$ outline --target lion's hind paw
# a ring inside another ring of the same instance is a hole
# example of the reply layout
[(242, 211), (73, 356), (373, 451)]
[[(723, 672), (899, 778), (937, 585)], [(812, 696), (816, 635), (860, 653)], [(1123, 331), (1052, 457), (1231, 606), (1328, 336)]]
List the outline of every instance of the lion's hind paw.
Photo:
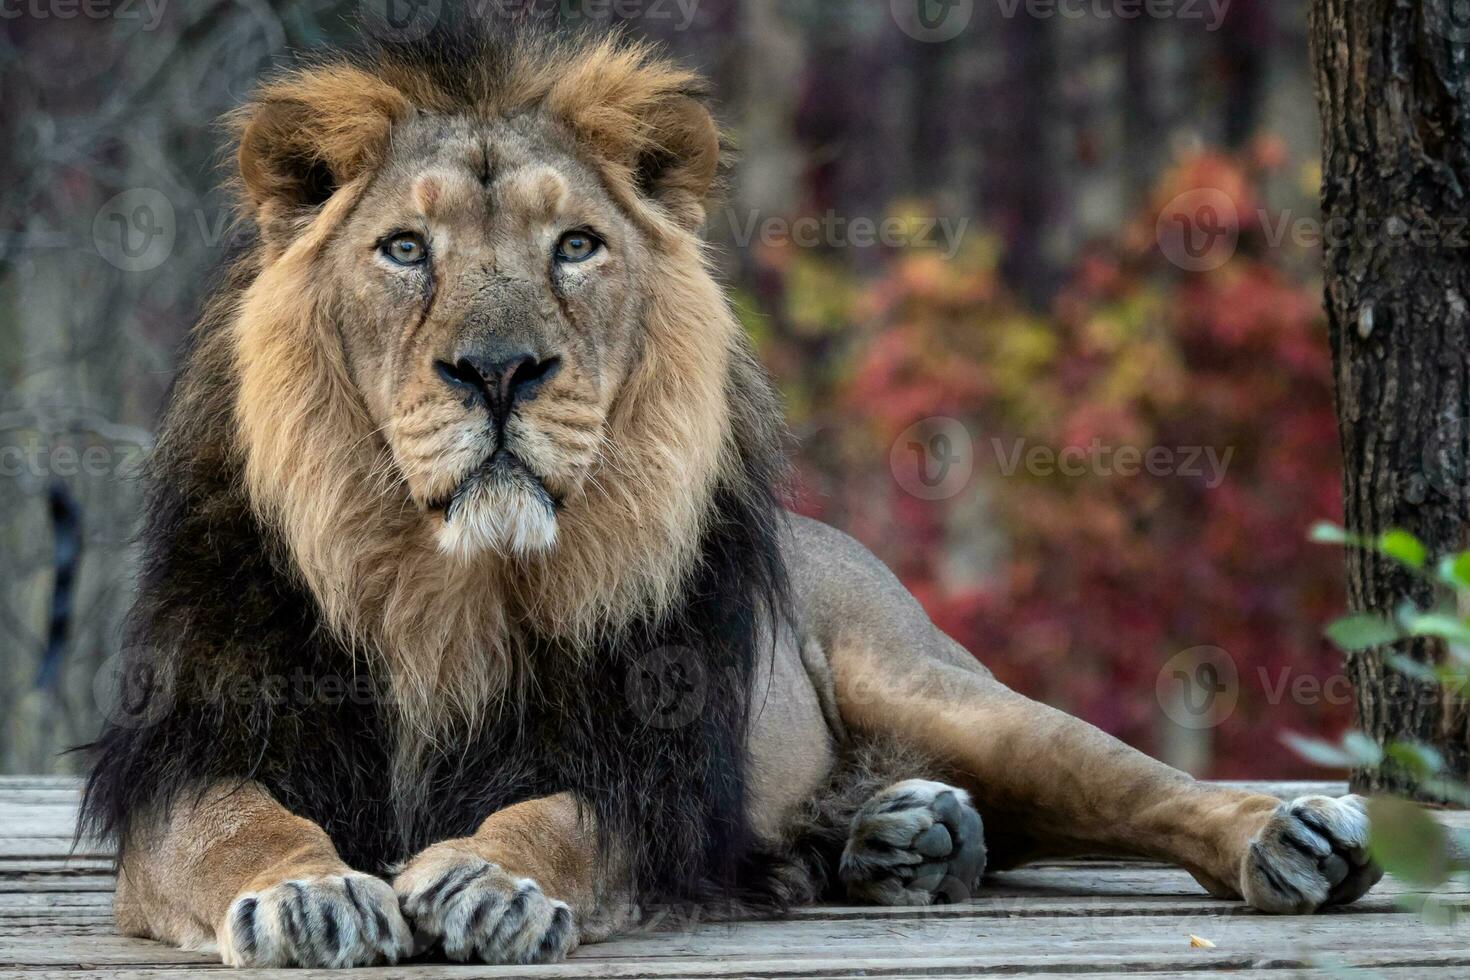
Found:
[(1241, 873), (1242, 895), (1251, 906), (1266, 912), (1303, 914), (1356, 900), (1380, 880), (1384, 872), (1370, 860), (1367, 851), (1369, 823), (1362, 797), (1305, 796), (1280, 805), (1260, 833), (1251, 841)]
[(972, 895), (985, 869), (986, 854), (981, 819), (965, 791), (945, 784), (923, 780), (906, 780), (875, 794), (854, 816), (850, 834), (839, 865), (839, 874), (851, 898), (887, 905), (925, 905), (945, 901), (964, 901)]

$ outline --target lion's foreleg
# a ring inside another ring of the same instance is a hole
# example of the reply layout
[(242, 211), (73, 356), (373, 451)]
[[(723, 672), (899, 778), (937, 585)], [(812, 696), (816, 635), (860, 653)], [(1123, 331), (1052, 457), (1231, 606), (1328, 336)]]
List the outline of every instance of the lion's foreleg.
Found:
[(227, 965), (341, 967), (393, 962), (410, 952), (411, 938), (388, 883), (348, 868), (321, 827), (287, 811), (257, 783), (218, 785), (201, 794), (182, 797), (159, 819), (139, 823), (121, 849), (115, 912), (120, 931), (198, 949), (215, 949)]
[(446, 954), (454, 960), (526, 964), (560, 960), (581, 942), (593, 942), (607, 937), (632, 917), (622, 876), (610, 861), (600, 859), (591, 815), (580, 811), (572, 794), (564, 793), (520, 803), (489, 816), (473, 835), (434, 844), (411, 860), (393, 882), (405, 911), (418, 929), (438, 940)]
[(1150, 857), (1179, 864), (1217, 896), (1244, 897), (1257, 907), (1273, 911), (1309, 911), (1326, 904), (1353, 900), (1380, 876), (1365, 854), (1366, 821), (1357, 799), (1306, 798), (1285, 805), (1274, 797), (1204, 784), (1133, 749), (1084, 722), (1012, 692), (982, 672), (927, 657), (904, 656), (897, 670), (893, 656), (851, 643), (830, 653), (835, 693), (844, 721), (856, 731), (905, 738), (954, 768), (965, 780), (984, 816), (987, 834), (1022, 842), (1022, 856), (1092, 852)]

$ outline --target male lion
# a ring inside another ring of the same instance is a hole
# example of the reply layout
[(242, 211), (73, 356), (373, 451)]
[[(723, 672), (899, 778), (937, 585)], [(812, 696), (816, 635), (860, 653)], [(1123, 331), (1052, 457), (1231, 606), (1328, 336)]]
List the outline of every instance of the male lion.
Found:
[(837, 531), (782, 513), (776, 499), (781, 431), (774, 397), (707, 263), (699, 233), (722, 145), (695, 78), (644, 46), (617, 39), (445, 27), (427, 39), (316, 62), (271, 80), (237, 116), (242, 205), (257, 231), (194, 330), (154, 453), (146, 555), (125, 677), (152, 681), (98, 739), (85, 799), (86, 825), (119, 844), (116, 920), (122, 932), (216, 952), (230, 965), (343, 967), (395, 961), (411, 953), (410, 922), (453, 960), (540, 963), (613, 933), (658, 902), (775, 909), (830, 893), (892, 905), (966, 896), (989, 867), (1069, 853), (1140, 855), (1183, 865), (1210, 891), (1273, 912), (1307, 912), (1360, 897), (1381, 874), (1366, 858), (1362, 801), (1313, 797), (1290, 801), (1197, 783), (1080, 722), (1009, 691), (939, 630), (872, 555)]

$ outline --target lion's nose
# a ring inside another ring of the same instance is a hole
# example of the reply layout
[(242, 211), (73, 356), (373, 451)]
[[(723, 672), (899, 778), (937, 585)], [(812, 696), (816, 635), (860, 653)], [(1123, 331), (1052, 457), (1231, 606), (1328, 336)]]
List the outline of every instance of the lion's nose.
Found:
[(502, 352), (463, 354), (453, 362), (436, 361), (436, 370), (445, 381), (459, 392), (477, 396), (496, 419), (503, 423), (516, 405), (534, 399), (545, 381), (554, 375), (560, 366), (560, 358), (556, 356), (541, 358), (527, 350), (507, 355)]

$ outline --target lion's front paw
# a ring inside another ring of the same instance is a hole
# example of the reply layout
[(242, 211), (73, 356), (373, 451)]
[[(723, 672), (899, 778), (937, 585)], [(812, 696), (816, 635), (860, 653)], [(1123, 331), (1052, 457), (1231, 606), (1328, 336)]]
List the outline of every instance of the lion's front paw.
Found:
[(908, 779), (874, 795), (854, 816), (851, 831), (839, 865), (839, 875), (851, 897), (888, 905), (929, 905), (937, 900), (962, 901), (971, 897), (984, 871), (986, 856), (980, 816), (963, 790), (938, 782)]
[(411, 952), (412, 938), (393, 891), (387, 883), (364, 873), (305, 876), (236, 897), (227, 914), (220, 943), (223, 962), (236, 967), (288, 967), (345, 968), (394, 963)]
[(1339, 799), (1323, 796), (1307, 796), (1282, 804), (1250, 844), (1241, 873), (1242, 893), (1249, 905), (1267, 912), (1307, 914), (1329, 905), (1344, 904), (1356, 900), (1381, 879), (1383, 872), (1367, 856), (1369, 823), (1362, 797), (1350, 796)]
[(473, 959), (489, 964), (534, 964), (561, 961), (577, 945), (577, 932), (569, 906), (544, 894), (535, 880), (516, 877), (497, 865), (453, 846), (435, 845), (416, 857), (393, 882), (404, 910), (417, 928), (440, 943), (447, 957), (460, 962)]

